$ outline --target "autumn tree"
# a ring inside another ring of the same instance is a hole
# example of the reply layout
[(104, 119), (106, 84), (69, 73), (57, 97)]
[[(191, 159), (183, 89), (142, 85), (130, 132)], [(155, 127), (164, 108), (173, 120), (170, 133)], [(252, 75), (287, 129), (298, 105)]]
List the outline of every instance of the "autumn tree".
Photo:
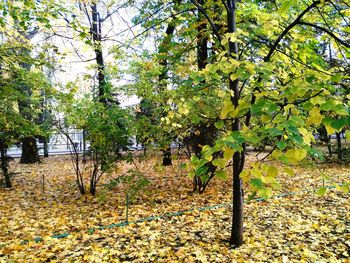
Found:
[[(97, 191), (97, 185), (103, 175), (112, 173), (119, 161), (130, 156), (125, 153), (130, 145), (130, 126), (131, 116), (128, 111), (121, 108), (117, 97), (118, 89), (112, 82), (117, 81), (118, 69), (117, 61), (123, 47), (105, 44), (110, 40), (109, 32), (113, 31), (113, 18), (123, 6), (113, 2), (103, 1), (78, 1), (68, 8), (65, 12), (60, 14), (66, 25), (70, 34), (64, 35), (60, 32), (53, 32), (56, 36), (68, 39), (75, 45), (87, 47), (92, 58), (86, 60), (82, 59), (79, 48), (73, 50), (79, 58), (82, 63), (94, 62), (92, 75), (88, 76), (92, 85), (84, 95), (84, 99), (80, 99), (78, 93), (74, 93), (73, 97), (65, 98), (61, 101), (61, 110), (64, 114), (64, 122), (58, 121), (56, 123), (59, 129), (67, 138), (70, 142), (71, 148), (71, 156), (76, 175), (77, 186), (81, 194), (89, 193), (95, 195)], [(91, 147), (83, 158), (83, 163), (80, 162), (80, 155), (67, 131), (71, 127), (84, 130), (85, 139)], [(106, 53), (113, 54), (114, 63), (106, 62)], [(77, 85), (68, 82), (68, 87), (79, 90)]]
[[(0, 49), (1, 57), (0, 65), (1, 65), (0, 79), (1, 99), (2, 103), (1, 108), (1, 122), (0, 126), (1, 140), (1, 160), (2, 168), (5, 179), (6, 186), (11, 187), (9, 176), (7, 159), (5, 155), (7, 148), (13, 144), (22, 141), (23, 145), (23, 153), (21, 161), (37, 161), (38, 159), (35, 138), (43, 133), (43, 128), (35, 121), (40, 111), (40, 105), (37, 103), (40, 97), (40, 92), (44, 90), (51, 95), (51, 88), (47, 80), (42, 71), (42, 67), (45, 63), (43, 54), (41, 50), (37, 50), (37, 58), (31, 54), (31, 45), (28, 38), (23, 35), (29, 28), (49, 27), (49, 21), (47, 18), (52, 13), (46, 12), (50, 5), (41, 6), (40, 3), (36, 3), (32, 1), (14, 2), (9, 2), (1, 2), (2, 15), (0, 18), (0, 31), (2, 38)], [(29, 65), (33, 65), (29, 69)]]
[[(218, 3), (226, 11), (217, 16), (221, 21), (214, 24), (210, 10), (196, 1), (190, 2), (204, 15), (213, 31), (215, 36), (213, 45), (220, 46), (215, 62), (205, 66), (201, 71), (185, 75), (191, 83), (202, 83), (204, 79), (208, 86), (204, 88), (208, 95), (212, 92), (223, 101), (219, 107), (218, 114), (209, 109), (204, 114), (196, 110), (208, 97), (204, 94), (200, 96), (181, 96), (180, 89), (174, 90), (175, 97), (179, 96), (176, 106), (169, 107), (168, 115), (163, 119), (164, 123), (182, 129), (185, 119), (195, 113), (199, 119), (204, 117), (214, 120), (220, 136), (213, 145), (206, 145), (202, 149), (200, 158), (192, 158), (193, 176), (200, 176), (202, 180), (209, 181), (207, 164), (215, 166), (215, 176), (226, 178), (226, 167), (231, 161), (233, 166), (233, 221), (230, 241), (231, 245), (238, 246), (243, 243), (243, 184), (250, 185), (250, 199), (258, 195), (263, 198), (270, 198), (273, 190), (279, 190), (281, 186), (277, 181), (278, 169), (267, 161), (278, 160), (288, 166), (301, 162), (309, 155), (315, 158), (323, 156), (312, 144), (315, 140), (312, 134), (321, 123), (329, 128), (343, 129), (348, 121), (348, 105), (329, 93), (345, 74), (344, 70), (338, 67), (328, 65), (318, 50), (323, 47), (320, 38), (327, 38), (332, 44), (332, 51), (339, 53), (337, 46), (348, 51), (349, 45), (345, 34), (343, 13), (348, 12), (348, 6), (342, 2), (314, 1), (309, 4), (284, 1), (280, 3), (251, 1), (240, 3), (229, 1)], [(269, 151), (261, 156), (249, 167), (245, 167), (246, 147), (262, 148), (268, 142), (270, 146)], [(325, 96), (331, 96), (335, 100), (331, 107), (326, 107)], [(332, 24), (324, 18), (338, 13)], [(333, 114), (340, 115), (341, 121), (330, 118)]]

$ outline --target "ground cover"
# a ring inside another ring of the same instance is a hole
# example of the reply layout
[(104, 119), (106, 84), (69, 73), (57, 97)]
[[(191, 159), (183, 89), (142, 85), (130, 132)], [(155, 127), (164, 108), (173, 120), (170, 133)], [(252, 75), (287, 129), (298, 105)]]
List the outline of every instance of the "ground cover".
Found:
[[(69, 158), (61, 156), (44, 159), (41, 164), (29, 165), (20, 165), (16, 162), (11, 165), (16, 174), (13, 179), (14, 186), (12, 190), (0, 189), (0, 262), (43, 262), (48, 261), (123, 262), (231, 262), (261, 261), (284, 262), (316, 261), (323, 262), (348, 262), (350, 251), (350, 202), (349, 195), (332, 189), (321, 197), (312, 192), (302, 191), (306, 189), (315, 189), (329, 183), (323, 181), (319, 175), (322, 172), (338, 182), (350, 178), (350, 167), (331, 164), (294, 166), (295, 174), (291, 176), (281, 172), (282, 192), (288, 193), (292, 191), (297, 194), (278, 198), (273, 198), (265, 202), (249, 202), (245, 208), (245, 244), (237, 249), (229, 249), (227, 241), (229, 237), (230, 225), (230, 206), (221, 206), (215, 209), (199, 210), (218, 204), (229, 204), (231, 199), (230, 181), (214, 180), (204, 195), (191, 194), (192, 182), (179, 166), (183, 159), (176, 160), (174, 166), (164, 168), (158, 165), (157, 157), (136, 163), (137, 168), (132, 164), (123, 164), (114, 176), (125, 174), (128, 169), (139, 169), (151, 181), (146, 191), (140, 193), (130, 206), (128, 220), (133, 221), (148, 217), (187, 210), (191, 211), (174, 216), (117, 227), (103, 229), (99, 227), (125, 221), (125, 189), (121, 185), (94, 198), (80, 195), (74, 184), (74, 175)], [(69, 232), (67, 237), (59, 239), (50, 236)], [(107, 183), (111, 178), (105, 177), (101, 185)], [(248, 160), (253, 161), (255, 157), (251, 153)], [(38, 237), (43, 240), (36, 243)]]

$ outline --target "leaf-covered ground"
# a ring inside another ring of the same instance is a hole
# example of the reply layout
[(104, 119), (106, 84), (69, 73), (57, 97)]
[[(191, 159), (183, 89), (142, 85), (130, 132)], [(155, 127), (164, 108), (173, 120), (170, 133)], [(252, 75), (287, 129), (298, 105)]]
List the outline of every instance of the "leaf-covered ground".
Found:
[[(125, 221), (125, 197), (122, 186), (108, 192), (105, 197), (80, 196), (75, 186), (74, 175), (69, 158), (60, 156), (44, 159), (40, 165), (20, 165), (16, 162), (11, 164), (11, 169), (15, 171), (13, 190), (0, 189), (0, 262), (112, 262), (245, 262), (249, 261), (276, 262), (349, 262), (350, 248), (350, 195), (330, 189), (323, 198), (309, 192), (300, 192), (300, 190), (321, 187), (323, 183), (319, 175), (321, 171), (339, 182), (350, 179), (350, 167), (335, 165), (328, 165), (295, 167), (295, 176), (282, 175), (283, 192), (297, 191), (295, 195), (271, 199), (266, 202), (251, 202), (245, 205), (245, 244), (237, 249), (230, 249), (227, 242), (229, 237), (231, 214), (229, 205), (203, 211), (198, 208), (230, 203), (231, 198), (230, 181), (214, 180), (204, 195), (191, 194), (192, 182), (179, 167), (180, 159), (171, 167), (163, 168), (157, 165), (157, 158), (138, 163), (138, 167), (151, 182), (146, 192), (140, 194), (129, 209), (129, 220), (133, 221), (142, 218), (180, 211), (195, 210), (176, 216), (158, 219), (124, 226), (90, 231), (101, 227)], [(122, 174), (134, 166), (125, 163), (117, 173)], [(50, 236), (69, 232), (67, 237), (59, 239)], [(42, 242), (34, 242), (37, 237), (43, 238)], [(112, 178), (104, 178), (104, 183)]]

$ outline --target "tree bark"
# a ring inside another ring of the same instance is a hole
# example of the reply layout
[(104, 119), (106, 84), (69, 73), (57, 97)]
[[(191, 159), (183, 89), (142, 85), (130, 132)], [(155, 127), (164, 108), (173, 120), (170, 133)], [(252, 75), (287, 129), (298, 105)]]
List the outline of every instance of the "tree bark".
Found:
[(44, 139), (44, 144), (43, 148), (44, 152), (44, 156), (45, 158), (49, 157), (48, 140), (49, 140), (46, 136)]
[[(164, 82), (167, 78), (168, 66), (168, 61), (166, 56), (168, 53), (169, 45), (173, 36), (173, 34), (175, 30), (175, 24), (172, 22), (168, 24), (165, 34), (166, 34), (165, 37), (159, 46), (158, 51), (158, 52), (161, 57), (159, 63), (161, 67), (161, 73), (159, 76), (159, 92), (164, 92), (166, 89), (166, 84), (162, 82)], [(168, 166), (172, 165), (171, 153), (171, 149), (170, 144), (167, 149), (163, 151), (163, 164), (164, 166)]]
[(343, 157), (342, 150), (341, 135), (340, 132), (336, 132), (337, 148), (337, 153), (338, 161), (342, 161)]
[(20, 163), (25, 164), (29, 164), (33, 163), (40, 162), (36, 140), (34, 137), (26, 137), (21, 140), (22, 144), (22, 152), (20, 160)]
[[(40, 162), (40, 157), (39, 159), (37, 144), (35, 138), (34, 139), (35, 134), (31, 135), (21, 140), (22, 144), (22, 152), (21, 156), (20, 163), (33, 163)], [(24, 82), (19, 88), (20, 93), (24, 96), (18, 102), (19, 111), (23, 118), (31, 122), (34, 122), (31, 108), (32, 104), (31, 98), (32, 96), (32, 89)], [(38, 30), (34, 30), (30, 32), (22, 32), (22, 35), (28, 40), (32, 39), (36, 34)], [(20, 65), (23, 69), (29, 72), (31, 69), (31, 64), (25, 62), (21, 62)], [(30, 50), (24, 47), (20, 50), (24, 54), (30, 54)]]
[[(97, 8), (96, 2), (91, 3), (91, 20), (92, 18), (91, 34), (93, 42), (96, 59), (97, 69), (98, 91), (98, 100), (106, 105), (108, 102), (107, 96), (110, 95), (107, 87), (107, 83), (105, 73), (105, 66), (102, 47), (102, 42), (101, 44), (102, 38), (101, 36), (102, 32), (102, 25), (100, 17)], [(118, 102), (115, 98), (115, 102), (118, 103)]]
[(163, 161), (162, 165), (164, 166), (168, 166), (172, 165), (171, 153), (171, 149), (170, 147), (168, 148), (167, 149), (163, 151)]
[[(237, 247), (243, 244), (243, 192), (242, 181), (240, 177), (240, 174), (242, 170), (245, 157), (244, 153), (235, 152), (233, 158), (233, 206), (232, 219), (231, 236), (229, 241), (232, 246)], [(227, 0), (227, 6), (228, 10), (227, 15), (227, 20), (228, 32), (232, 33), (236, 32), (236, 0)], [(239, 87), (239, 80), (237, 79), (233, 81), (229, 78), (229, 89), (233, 92), (234, 96), (230, 98), (234, 106), (237, 107), (239, 103), (240, 94)], [(229, 42), (229, 50), (228, 54), (236, 59), (238, 58), (238, 42)], [(232, 126), (232, 132), (240, 131), (241, 127), (239, 118), (234, 118)]]
[[(197, 62), (198, 70), (201, 70), (205, 68), (208, 62), (208, 38), (205, 31), (207, 26), (206, 20), (203, 14), (198, 10), (198, 14), (197, 21), (198, 25), (197, 30), (198, 30), (197, 45)], [(197, 132), (193, 132), (191, 136), (192, 146), (195, 155), (200, 158), (201, 154), (202, 147), (207, 144), (207, 138), (210, 136), (207, 136), (209, 132), (203, 124), (199, 125), (196, 129)], [(200, 176), (195, 175), (193, 179), (193, 192), (200, 192), (203, 184), (202, 180)], [(199, 0), (198, 2), (202, 7), (205, 2), (205, 0)], [(201, 84), (205, 84), (204, 82)]]
[(3, 139), (1, 139), (0, 142), (1, 161), (1, 167), (5, 181), (5, 187), (7, 188), (11, 188), (12, 186), (11, 179), (10, 181), (10, 176), (8, 170), (8, 159), (6, 155), (6, 152), (7, 148)]

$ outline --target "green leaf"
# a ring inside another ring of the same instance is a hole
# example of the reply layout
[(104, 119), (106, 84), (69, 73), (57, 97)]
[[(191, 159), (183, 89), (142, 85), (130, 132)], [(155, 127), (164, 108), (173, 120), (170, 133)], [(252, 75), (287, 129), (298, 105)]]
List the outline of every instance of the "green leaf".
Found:
[(273, 137), (279, 136), (283, 134), (282, 133), (279, 129), (275, 128), (271, 128), (270, 130), (269, 128), (269, 135)]
[(268, 199), (272, 197), (272, 190), (273, 189), (266, 187), (263, 188), (258, 190), (258, 192), (259, 196), (263, 198), (264, 199)]
[(218, 171), (216, 171), (215, 174), (215, 176), (219, 177), (218, 178), (218, 179), (223, 180), (227, 180), (228, 177), (226, 171), (222, 170)]
[(250, 195), (248, 197), (247, 202), (249, 202), (254, 199), (257, 194), (257, 191), (255, 191)]
[(261, 189), (263, 187), (263, 183), (261, 179), (257, 178), (254, 178), (250, 180), (250, 184), (255, 188), (257, 189)]
[(206, 166), (203, 166), (199, 167), (197, 170), (196, 168), (195, 174), (198, 176), (200, 176), (208, 173), (208, 168), (210, 167)]
[(308, 151), (311, 156), (318, 159), (323, 160), (324, 160), (324, 156), (322, 152), (319, 150), (315, 148), (311, 148), (310, 146), (310, 149)]
[(280, 142), (276, 142), (278, 143), (276, 144), (279, 149), (282, 150), (286, 148), (287, 147), (287, 143), (283, 141), (278, 141)]
[(226, 160), (224, 159), (216, 159), (212, 161), (212, 163), (213, 165), (221, 168), (225, 168), (226, 166)]
[(327, 111), (328, 111), (332, 110), (334, 105), (333, 106), (333, 102), (332, 100), (328, 100), (320, 106), (320, 110)]
[(187, 163), (181, 163), (179, 166), (180, 169), (187, 169)]
[(342, 77), (342, 74), (338, 73), (339, 74), (335, 74), (331, 76), (330, 81), (335, 82), (337, 83), (341, 81)]
[(349, 115), (349, 113), (347, 107), (343, 106), (345, 105), (339, 104), (334, 107), (334, 111), (336, 114), (345, 116)]
[(327, 188), (326, 187), (322, 187), (318, 189), (317, 194), (317, 195), (322, 196), (324, 196), (327, 191)]
[(220, 120), (216, 122), (215, 121), (214, 126), (218, 129), (222, 129), (223, 128), (225, 124), (223, 120)]
[(285, 11), (288, 11), (293, 4), (293, 2), (291, 1), (284, 1), (281, 6), (278, 10), (278, 13), (282, 14), (287, 12)]
[(348, 125), (349, 121), (347, 117), (342, 117), (344, 118), (340, 118), (332, 121), (331, 126), (333, 128), (337, 131), (339, 131), (344, 127), (347, 125)]
[(300, 145), (303, 144), (304, 140), (302, 139), (304, 138), (299, 135), (291, 135), (290, 138), (293, 142)]

